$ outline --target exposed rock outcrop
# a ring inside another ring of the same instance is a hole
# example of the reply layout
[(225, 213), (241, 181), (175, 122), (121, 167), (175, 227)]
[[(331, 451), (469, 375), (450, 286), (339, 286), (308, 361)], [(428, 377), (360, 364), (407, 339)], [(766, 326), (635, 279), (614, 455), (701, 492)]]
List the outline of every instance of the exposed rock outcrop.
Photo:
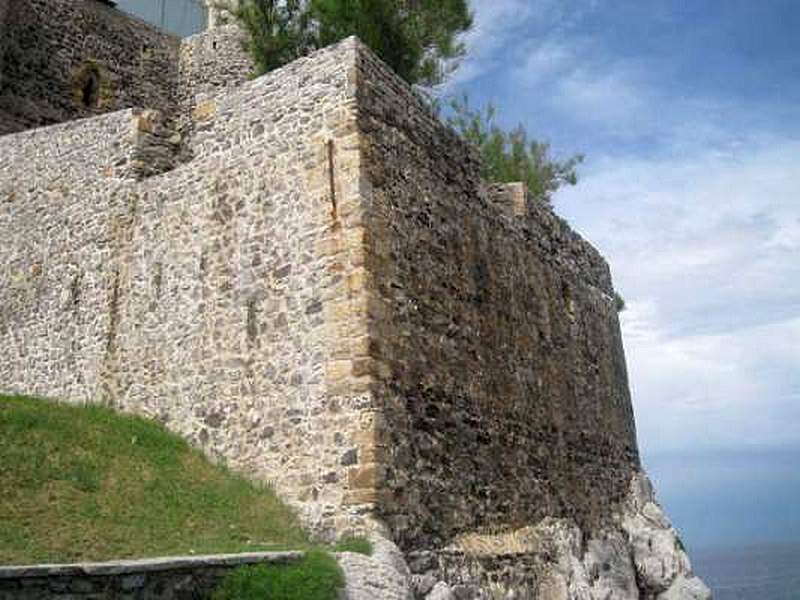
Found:
[(710, 600), (712, 594), (702, 581), (693, 574), (689, 560), (677, 533), (656, 501), (651, 483), (642, 472), (632, 478), (629, 493), (624, 503), (603, 528), (593, 533), (583, 532), (575, 523), (565, 519), (546, 518), (534, 527), (527, 527), (512, 533), (492, 536), (464, 536), (439, 553), (438, 563), (433, 553), (418, 553), (410, 558), (415, 598), (430, 600)]
[(346, 578), (346, 587), (342, 595), (342, 600), (373, 600), (377, 599), (394, 600), (413, 600), (410, 572), (402, 553), (396, 545), (379, 535), (371, 535), (370, 539), (373, 551), (371, 556), (347, 552), (338, 554), (337, 558)]

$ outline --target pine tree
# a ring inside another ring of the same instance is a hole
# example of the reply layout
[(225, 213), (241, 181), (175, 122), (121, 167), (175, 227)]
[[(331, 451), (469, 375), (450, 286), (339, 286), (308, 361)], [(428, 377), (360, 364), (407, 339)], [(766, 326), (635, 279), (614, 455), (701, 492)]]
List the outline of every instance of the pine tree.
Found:
[(332, 44), (355, 34), (403, 78), (410, 83), (431, 86), (441, 83), (466, 50), (458, 37), (472, 26), (472, 17), (466, 0), (306, 0), (241, 0), (237, 3), (221, 2), (220, 6), (238, 21), (247, 33), (247, 48), (254, 60), (258, 75), (277, 68), (317, 48)]
[(451, 113), (447, 121), (463, 138), (479, 149), (482, 160), (483, 177), (490, 182), (524, 182), (532, 198), (549, 203), (554, 192), (564, 185), (575, 185), (577, 181), (576, 167), (584, 159), (580, 154), (563, 161), (552, 159), (547, 143), (529, 139), (526, 129), (521, 125), (510, 131), (505, 130), (495, 123), (496, 110), (491, 104), (483, 111), (472, 109), (466, 96), (449, 102)]

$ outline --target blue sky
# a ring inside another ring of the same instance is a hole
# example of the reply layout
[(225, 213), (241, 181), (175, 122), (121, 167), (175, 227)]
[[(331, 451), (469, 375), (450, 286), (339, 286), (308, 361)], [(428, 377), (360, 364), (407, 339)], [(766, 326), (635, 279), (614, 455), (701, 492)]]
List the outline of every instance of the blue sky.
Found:
[(579, 184), (556, 195), (555, 209), (605, 254), (628, 308), (621, 316), (642, 455), (669, 511), (691, 547), (800, 539), (800, 321), (800, 4), (794, 0), (473, 0), (477, 25), (466, 39), (471, 53), (442, 93), (468, 93), (475, 105), (493, 101), (505, 126), (522, 122), (534, 136), (550, 141), (557, 155), (586, 154)]

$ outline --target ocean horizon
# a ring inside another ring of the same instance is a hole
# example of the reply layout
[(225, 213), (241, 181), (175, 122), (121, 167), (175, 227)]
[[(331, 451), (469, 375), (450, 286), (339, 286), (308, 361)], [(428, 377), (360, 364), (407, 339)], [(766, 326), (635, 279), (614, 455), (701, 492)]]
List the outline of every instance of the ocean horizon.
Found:
[(689, 552), (694, 572), (703, 579), (711, 589), (715, 600), (800, 600), (800, 542), (789, 543), (761, 544), (735, 547), (698, 549)]

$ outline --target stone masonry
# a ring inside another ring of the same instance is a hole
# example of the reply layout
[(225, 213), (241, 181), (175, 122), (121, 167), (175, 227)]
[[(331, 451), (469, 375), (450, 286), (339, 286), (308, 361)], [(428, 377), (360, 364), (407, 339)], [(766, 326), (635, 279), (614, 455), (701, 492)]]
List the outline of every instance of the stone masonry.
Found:
[[(678, 548), (667, 521), (640, 517), (642, 501), (631, 504), (631, 484), (641, 476), (626, 370), (609, 269), (602, 256), (545, 206), (527, 202), (523, 188), (482, 183), (476, 153), (435, 117), (421, 99), (357, 40), (349, 39), (252, 81), (236, 28), (224, 27), (178, 43), (165, 38), (172, 62), (162, 68), (163, 94), (152, 87), (146, 71), (132, 89), (151, 90), (136, 97), (121, 89), (108, 113), (90, 118), (49, 97), (19, 108), (16, 83), (1, 90), (0, 125), (17, 132), (0, 139), (0, 390), (110, 405), (158, 419), (215, 458), (250, 476), (271, 482), (320, 538), (367, 531), (392, 538), (407, 555), (419, 597), (560, 598), (547, 585), (600, 586), (596, 557), (621, 540), (660, 538)], [(692, 577), (684, 554), (668, 579), (651, 588), (631, 549), (621, 559), (628, 587), (651, 598)], [(575, 559), (583, 569), (551, 577), (553, 564)], [(5, 54), (4, 78), (18, 79)], [(100, 10), (83, 0), (74, 11)], [(596, 539), (596, 554), (581, 554)], [(637, 597), (571, 594), (562, 597)], [(29, 130), (49, 120), (67, 122)]]
[(95, 116), (127, 108), (146, 108), (159, 111), (168, 119), (186, 125), (186, 118), (199, 100), (214, 92), (244, 83), (250, 75), (251, 64), (241, 48), (241, 35), (235, 27), (225, 26), (183, 40), (96, 0), (0, 0), (0, 135), (74, 119)]
[(299, 552), (252, 553), (224, 555), (175, 557), (164, 559), (131, 560), (102, 563), (0, 567), (0, 600), (92, 600), (113, 598), (119, 600), (191, 600), (208, 597), (225, 575), (240, 566), (265, 564), (283, 566), (302, 559), (303, 554)]

